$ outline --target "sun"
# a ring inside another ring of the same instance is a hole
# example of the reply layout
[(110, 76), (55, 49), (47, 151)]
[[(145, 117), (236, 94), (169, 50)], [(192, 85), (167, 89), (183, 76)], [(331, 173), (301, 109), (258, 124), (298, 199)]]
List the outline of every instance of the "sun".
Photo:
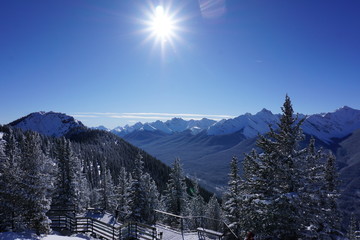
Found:
[(181, 23), (185, 21), (185, 17), (182, 18), (178, 15), (182, 8), (174, 8), (170, 4), (166, 5), (167, 4), (163, 5), (151, 6), (145, 12), (146, 20), (144, 19), (143, 23), (145, 27), (143, 30), (147, 35), (147, 37), (143, 42), (153, 42), (153, 48), (154, 50), (160, 46), (162, 52), (163, 54), (169, 45), (171, 48), (175, 49), (175, 42), (181, 41), (180, 33), (184, 32), (182, 26), (181, 28)]
[(163, 7), (159, 5), (155, 8), (155, 12), (152, 18), (150, 25), (151, 30), (155, 36), (159, 38), (161, 40), (169, 40), (174, 34), (175, 24), (171, 17), (166, 13)]

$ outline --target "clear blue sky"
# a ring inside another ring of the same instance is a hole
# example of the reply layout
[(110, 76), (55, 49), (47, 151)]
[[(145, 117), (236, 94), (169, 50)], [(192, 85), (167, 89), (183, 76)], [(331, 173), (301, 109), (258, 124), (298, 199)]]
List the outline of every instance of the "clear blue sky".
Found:
[[(254, 113), (266, 108), (276, 113), (280, 111), (286, 92), (292, 99), (295, 111), (307, 114), (331, 111), (344, 105), (360, 109), (360, 0), (176, 0), (152, 1), (140, 0), (53, 0), (3, 0), (0, 4), (0, 124), (4, 124), (35, 111), (55, 111), (74, 115), (89, 126), (103, 125), (113, 127), (136, 121), (152, 121), (158, 116), (162, 119), (174, 114), (191, 114), (236, 116), (247, 112)], [(161, 45), (155, 38), (151, 38), (145, 23), (158, 5), (163, 5), (176, 23), (175, 37)], [(138, 113), (164, 113), (147, 115)]]

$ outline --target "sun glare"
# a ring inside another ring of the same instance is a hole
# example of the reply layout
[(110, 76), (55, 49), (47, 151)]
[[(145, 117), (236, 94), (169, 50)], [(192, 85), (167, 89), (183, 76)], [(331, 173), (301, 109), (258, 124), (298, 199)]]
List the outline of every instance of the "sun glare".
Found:
[(175, 48), (175, 42), (180, 41), (182, 38), (178, 35), (184, 30), (180, 27), (180, 23), (184, 21), (187, 18), (180, 18), (179, 13), (182, 8), (175, 8), (170, 4), (164, 5), (150, 6), (145, 12), (147, 19), (143, 21), (146, 28), (142, 31), (148, 34), (148, 35), (144, 42), (153, 42), (153, 50), (160, 48), (163, 55), (168, 47)]
[(161, 6), (157, 6), (151, 23), (151, 27), (153, 32), (156, 36), (162, 40), (168, 40), (168, 38), (170, 38), (173, 33), (174, 27), (174, 23), (170, 17), (166, 14), (163, 7)]

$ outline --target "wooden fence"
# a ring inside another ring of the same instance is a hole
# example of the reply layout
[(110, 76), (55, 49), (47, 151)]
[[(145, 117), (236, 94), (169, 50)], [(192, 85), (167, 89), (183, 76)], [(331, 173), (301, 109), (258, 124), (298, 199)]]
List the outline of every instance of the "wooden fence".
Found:
[(67, 230), (73, 233), (89, 233), (95, 236), (110, 240), (140, 239), (143, 240), (156, 240), (160, 238), (158, 238), (156, 228), (148, 225), (138, 223), (130, 222), (120, 226), (113, 225), (106, 223), (100, 221), (96, 219), (87, 217), (78, 217), (71, 214), (57, 215), (53, 214), (49, 214), (49, 218), (52, 220), (51, 227), (54, 229), (58, 229)]

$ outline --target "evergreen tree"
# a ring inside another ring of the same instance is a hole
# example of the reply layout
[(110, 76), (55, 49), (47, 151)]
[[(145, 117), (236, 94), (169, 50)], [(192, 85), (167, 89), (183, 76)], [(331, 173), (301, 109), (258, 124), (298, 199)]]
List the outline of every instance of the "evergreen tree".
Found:
[(0, 231), (11, 227), (14, 230), (18, 230), (14, 223), (22, 223), (21, 208), (21, 199), (23, 199), (22, 192), (20, 185), (22, 173), (19, 164), (20, 153), (15, 138), (11, 129), (9, 129), (9, 132), (3, 135), (3, 142), (0, 138)]
[[(276, 131), (270, 126), (270, 132), (264, 136), (260, 136), (257, 142), (257, 146), (262, 150), (262, 154), (258, 154), (254, 151), (250, 154), (246, 155), (245, 159), (249, 164), (244, 166), (244, 172), (248, 173), (245, 185), (250, 184), (251, 187), (245, 186), (247, 197), (247, 207), (257, 214), (251, 219), (254, 229), (261, 235), (265, 235), (275, 237), (282, 239), (296, 239), (301, 237), (301, 229), (304, 224), (302, 199), (301, 195), (304, 188), (305, 179), (303, 164), (303, 155), (307, 152), (303, 150), (298, 150), (298, 142), (304, 138), (300, 127), (303, 121), (294, 117), (293, 110), (290, 99), (287, 95), (282, 110), (282, 115)], [(245, 168), (250, 167), (250, 169)]]
[(199, 190), (199, 186), (197, 181), (195, 181), (193, 182), (193, 186), (194, 187), (190, 188), (190, 193), (191, 195), (189, 203), (189, 212), (191, 216), (204, 216), (205, 214), (205, 202), (203, 198), (200, 194)]
[(83, 173), (80, 159), (76, 155), (73, 150), (71, 142), (64, 138), (60, 138), (62, 139), (57, 140), (55, 150), (55, 157), (57, 165), (56, 184), (56, 188), (53, 195), (53, 205), (62, 206), (60, 207), (65, 208), (74, 207), (77, 212), (81, 212), (87, 207), (88, 203), (88, 196), (89, 192), (88, 188), (87, 181)]
[(115, 211), (116, 205), (116, 201), (115, 188), (110, 172), (110, 170), (105, 170), (104, 174), (103, 172), (102, 189), (101, 193), (102, 197), (102, 203), (103, 209), (108, 211), (112, 213), (113, 212)]
[(352, 212), (350, 219), (350, 223), (348, 231), (348, 234), (347, 235), (349, 240), (356, 240), (357, 238), (357, 233), (359, 229), (358, 228), (358, 223), (355, 218), (354, 214)]
[(303, 230), (303, 235), (308, 239), (319, 239), (323, 238), (323, 226), (325, 215), (324, 217), (324, 212), (321, 206), (321, 199), (324, 197), (322, 193), (322, 189), (324, 184), (324, 166), (322, 163), (324, 159), (324, 155), (321, 150), (316, 150), (315, 145), (315, 139), (311, 138), (308, 146), (306, 152), (304, 165), (306, 178), (304, 178), (304, 190), (302, 196), (302, 200), (304, 212), (303, 217), (308, 220), (304, 223)]
[(141, 223), (146, 221), (145, 216), (145, 207), (147, 202), (146, 195), (146, 190), (144, 189), (143, 178), (143, 164), (142, 157), (140, 153), (138, 153), (134, 163), (134, 169), (132, 173), (132, 181), (130, 191), (129, 200), (130, 212), (129, 219), (132, 221), (139, 222)]
[(210, 199), (208, 203), (206, 208), (205, 215), (207, 219), (207, 228), (216, 231), (221, 231), (222, 229), (222, 224), (223, 226), (222, 219), (223, 215), (222, 214), (221, 207), (215, 195), (213, 195)]
[[(164, 193), (164, 197), (163, 201), (167, 212), (177, 215), (186, 215), (188, 212), (188, 195), (186, 191), (186, 187), (185, 178), (181, 164), (180, 159), (176, 158), (173, 164), (169, 177), (170, 177), (167, 183), (167, 187)], [(168, 223), (173, 226), (177, 226), (179, 223), (175, 218), (168, 219)]]
[(329, 237), (323, 239), (334, 239), (343, 235), (340, 229), (340, 213), (337, 202), (339, 195), (338, 185), (339, 185), (338, 177), (335, 164), (336, 158), (330, 151), (325, 164), (324, 173), (324, 185), (322, 191), (322, 197), (320, 202), (321, 204), (320, 206), (323, 212), (323, 218), (324, 233)]
[(115, 194), (117, 201), (117, 215), (118, 220), (122, 221), (122, 222), (126, 220), (129, 215), (130, 211), (129, 202), (129, 198), (130, 190), (132, 179), (131, 175), (128, 176), (128, 174), (125, 169), (126, 168), (122, 167), (119, 173), (118, 178), (118, 183), (115, 188)]
[(194, 181), (193, 182), (193, 186), (189, 188), (190, 196), (188, 207), (189, 212), (188, 215), (192, 217), (191, 221), (188, 222), (190, 229), (195, 229), (200, 226), (204, 228), (204, 222), (202, 217), (205, 215), (205, 202), (202, 196), (200, 195), (198, 182), (196, 180)]
[(240, 198), (241, 198), (240, 185), (240, 178), (239, 173), (238, 158), (234, 156), (231, 161), (230, 168), (228, 187), (228, 191), (226, 192), (225, 199), (224, 209), (226, 222), (227, 222), (230, 228), (237, 237), (240, 237), (242, 228), (241, 227), (240, 220), (242, 216), (242, 206)]
[(155, 210), (158, 209), (159, 205), (159, 199), (160, 195), (157, 189), (157, 187), (154, 181), (148, 173), (143, 174), (143, 182), (144, 186), (146, 203), (144, 207), (144, 218), (146, 223), (151, 224), (155, 223), (156, 220), (155, 215)]
[(23, 203), (25, 219), (30, 223), (29, 227), (35, 228), (37, 234), (50, 232), (49, 220), (45, 213), (50, 209), (51, 198), (50, 197), (50, 191), (52, 187), (52, 184), (48, 169), (53, 165), (48, 157), (46, 157), (42, 151), (40, 146), (41, 140), (37, 133), (30, 132), (26, 132), (24, 142), (20, 165), (24, 173), (22, 177), (21, 187), (23, 191), (25, 202)]

